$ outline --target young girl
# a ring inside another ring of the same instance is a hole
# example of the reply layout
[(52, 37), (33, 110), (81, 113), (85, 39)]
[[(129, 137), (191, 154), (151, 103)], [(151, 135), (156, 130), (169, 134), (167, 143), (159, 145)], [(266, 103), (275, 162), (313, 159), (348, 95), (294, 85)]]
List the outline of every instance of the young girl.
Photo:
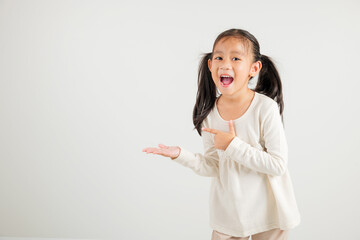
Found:
[[(281, 79), (273, 62), (269, 57), (261, 54), (259, 44), (256, 38), (247, 31), (240, 29), (230, 29), (219, 34), (214, 43), (212, 51), (204, 55), (199, 66), (197, 98), (193, 112), (193, 123), (203, 141), (204, 147), (204, 154), (191, 152), (182, 147), (159, 144), (159, 148), (144, 148), (143, 152), (158, 154), (167, 157), (178, 163), (190, 168), (198, 175), (212, 177), (210, 200), (210, 225), (213, 230), (211, 239), (249, 239), (250, 235), (253, 240), (273, 240), (288, 239), (289, 230), (300, 224), (300, 216), (297, 205), (288, 168), (288, 148), (284, 130), (282, 113), (284, 108)], [(249, 89), (248, 82), (259, 73), (257, 84), (254, 90)], [(217, 90), (222, 93), (217, 96)]]

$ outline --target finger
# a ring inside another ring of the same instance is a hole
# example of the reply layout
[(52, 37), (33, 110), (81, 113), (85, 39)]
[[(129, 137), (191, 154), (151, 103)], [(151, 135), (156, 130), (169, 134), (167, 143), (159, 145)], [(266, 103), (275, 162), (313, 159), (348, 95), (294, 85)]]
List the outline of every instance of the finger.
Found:
[(153, 148), (155, 149), (149, 151), (148, 153), (151, 153), (159, 155), (166, 157), (168, 157), (168, 155), (162, 151), (158, 149)]
[(168, 146), (161, 144), (159, 144), (157, 145), (161, 148), (170, 148)]
[(209, 132), (215, 134), (216, 134), (220, 131), (219, 130), (208, 128), (202, 128), (203, 131)]
[(148, 147), (148, 148), (143, 149), (143, 152), (151, 153), (155, 151), (156, 151), (157, 148)]
[(233, 120), (230, 120), (229, 123), (229, 132), (235, 134), (235, 130), (233, 122)]
[(150, 148), (146, 150), (146, 153), (152, 153), (157, 154), (159, 151), (155, 148), (151, 148), (150, 150)]

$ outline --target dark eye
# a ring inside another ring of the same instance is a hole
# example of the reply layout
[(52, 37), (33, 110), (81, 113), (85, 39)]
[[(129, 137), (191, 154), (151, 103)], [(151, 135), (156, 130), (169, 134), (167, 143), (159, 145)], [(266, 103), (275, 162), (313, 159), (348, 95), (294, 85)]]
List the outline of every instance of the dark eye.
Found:
[(235, 57), (232, 59), (239, 60), (241, 60), (239, 58)]
[[(221, 57), (216, 57), (214, 59), (222, 60), (221, 59)], [(219, 58), (220, 58), (220, 59), (219, 59)]]

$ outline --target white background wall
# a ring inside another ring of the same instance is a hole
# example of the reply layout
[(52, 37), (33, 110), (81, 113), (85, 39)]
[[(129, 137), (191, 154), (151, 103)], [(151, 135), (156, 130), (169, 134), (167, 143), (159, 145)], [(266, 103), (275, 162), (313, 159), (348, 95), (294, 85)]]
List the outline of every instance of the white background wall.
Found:
[(142, 149), (159, 143), (182, 146), (194, 152), (203, 152), (201, 138), (192, 127), (192, 111), (195, 101), (198, 62), (202, 53), (211, 51), (213, 42), (219, 33), (229, 28), (244, 28), (256, 36), (260, 44), (262, 53), (274, 58), (282, 78), (285, 107), (284, 118), (289, 150), (289, 167), (302, 219), (301, 224), (290, 232), (291, 239), (352, 239), (358, 232), (360, 194), (358, 189), (360, 162), (358, 157), (360, 128), (359, 105), (359, 80), (360, 5), (359, 1), (271, 1), (108, 1), (0, 0), (0, 234), (1, 238), (18, 237), (125, 239), (211, 239), (211, 230), (208, 224), (208, 207), (210, 178), (202, 177), (162, 156), (143, 153)]

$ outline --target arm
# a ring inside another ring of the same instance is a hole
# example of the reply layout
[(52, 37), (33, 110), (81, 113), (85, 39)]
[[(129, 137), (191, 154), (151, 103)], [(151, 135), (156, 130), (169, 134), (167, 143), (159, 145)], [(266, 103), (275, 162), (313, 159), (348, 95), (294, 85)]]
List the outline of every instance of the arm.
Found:
[(173, 159), (173, 161), (177, 162), (183, 165), (183, 166), (191, 168), (195, 173), (201, 176), (214, 177), (218, 176), (219, 167), (218, 164), (218, 155), (216, 150), (214, 146), (213, 138), (209, 132), (202, 131), (202, 137), (204, 148), (204, 154), (198, 153), (193, 153), (182, 147), (180, 147), (180, 153), (178, 157)]
[(270, 107), (264, 118), (263, 125), (263, 137), (265, 144), (265, 151), (259, 149), (254, 147), (242, 140), (236, 135), (224, 152), (225, 156), (253, 170), (267, 174), (277, 176), (283, 175), (287, 171), (288, 155), (288, 148), (284, 130), (277, 104), (274, 102)]

